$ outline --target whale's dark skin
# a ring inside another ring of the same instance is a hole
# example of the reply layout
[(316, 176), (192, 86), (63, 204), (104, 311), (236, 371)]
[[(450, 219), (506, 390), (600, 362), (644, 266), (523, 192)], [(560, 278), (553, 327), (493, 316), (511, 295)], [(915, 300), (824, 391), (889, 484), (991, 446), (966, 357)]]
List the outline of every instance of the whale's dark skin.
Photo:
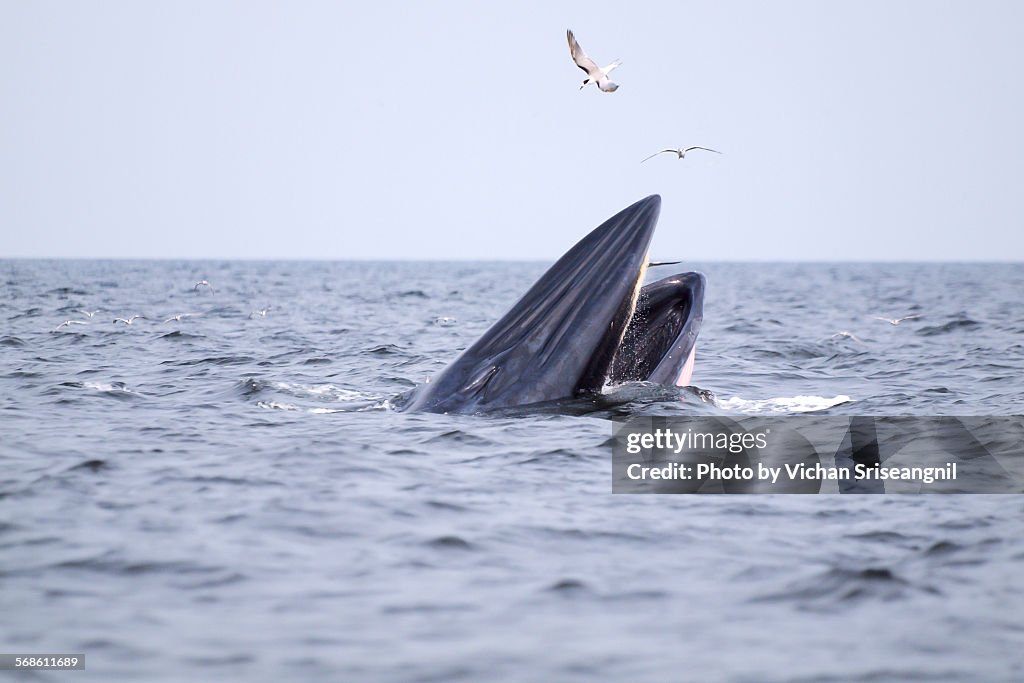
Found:
[(433, 380), (415, 389), (405, 400), (402, 410), (450, 413), (482, 413), (598, 393), (608, 382), (645, 381), (667, 384), (688, 383), (694, 345), (702, 320), (704, 277), (696, 273), (678, 274), (641, 288), (648, 261), (648, 251), (660, 211), (661, 197), (652, 194), (605, 221), (560, 258), (500, 320)]

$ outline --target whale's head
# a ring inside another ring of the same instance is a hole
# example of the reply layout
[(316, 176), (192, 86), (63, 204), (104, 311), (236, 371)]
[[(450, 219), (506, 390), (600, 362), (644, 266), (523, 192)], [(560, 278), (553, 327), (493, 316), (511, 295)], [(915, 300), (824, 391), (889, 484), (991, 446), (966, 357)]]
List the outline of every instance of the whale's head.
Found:
[(690, 380), (696, 339), (702, 320), (704, 276), (687, 272), (643, 286), (650, 244), (660, 211), (661, 197), (652, 195), (624, 209), (588, 234), (559, 259), (498, 322), (432, 381), (415, 389), (402, 408), (440, 412), (478, 413), (573, 397), (601, 390), (606, 384), (633, 381), (686, 385)]

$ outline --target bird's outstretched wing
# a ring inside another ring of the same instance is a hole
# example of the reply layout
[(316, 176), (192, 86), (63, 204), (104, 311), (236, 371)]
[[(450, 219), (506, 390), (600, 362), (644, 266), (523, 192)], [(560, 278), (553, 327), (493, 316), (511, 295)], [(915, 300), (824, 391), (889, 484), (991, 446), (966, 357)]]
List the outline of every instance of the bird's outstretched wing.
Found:
[(693, 146), (687, 147), (684, 151), (684, 153), (694, 150), (702, 150), (720, 154), (723, 154), (718, 151), (713, 149), (700, 146)]
[(600, 69), (596, 63), (585, 53), (575, 38), (571, 30), (567, 30), (567, 37), (571, 56), (575, 64), (589, 75), (593, 75), (595, 72), (599, 73)]
[(650, 159), (651, 159), (663, 153), (669, 152), (678, 154), (678, 150), (672, 149), (664, 149), (660, 151), (653, 154), (641, 161), (643, 163)]

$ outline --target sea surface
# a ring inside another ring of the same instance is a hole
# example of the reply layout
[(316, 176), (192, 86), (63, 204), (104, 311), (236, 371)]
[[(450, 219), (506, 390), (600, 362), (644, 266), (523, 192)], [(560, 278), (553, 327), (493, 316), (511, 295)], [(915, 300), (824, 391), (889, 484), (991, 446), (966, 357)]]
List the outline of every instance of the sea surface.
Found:
[[(849, 496), (612, 496), (609, 413), (661, 410), (667, 414), (1020, 415), (1024, 412), (1024, 265), (946, 264), (684, 264), (708, 277), (694, 380), (700, 394), (636, 387), (610, 410), (494, 417), (401, 413), (395, 399), (435, 374), (509, 308), (547, 266), (539, 263), (426, 263), (0, 261), (0, 652), (86, 654), (86, 671), (8, 674), (12, 679), (54, 681), (786, 681), (1024, 681), (1024, 500), (1017, 495)], [(136, 314), (147, 316), (127, 325), (111, 320)], [(880, 320), (914, 314), (896, 326)]]

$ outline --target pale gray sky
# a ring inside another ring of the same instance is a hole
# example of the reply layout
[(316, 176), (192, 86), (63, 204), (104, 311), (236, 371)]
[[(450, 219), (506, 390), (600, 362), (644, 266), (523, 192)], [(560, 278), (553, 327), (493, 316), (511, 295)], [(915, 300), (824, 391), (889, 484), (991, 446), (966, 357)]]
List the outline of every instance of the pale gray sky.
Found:
[[(615, 211), (652, 192), (665, 198), (653, 256), (689, 260), (1024, 260), (1024, 3), (1016, 2), (420, 2), (65, 2), (0, 0), (0, 257), (552, 259)], [(616, 94), (577, 89), (584, 74), (571, 63), (564, 34), (567, 26), (601, 65), (620, 57)], [(639, 161), (660, 148), (685, 144), (715, 147), (725, 155), (695, 154), (680, 162), (666, 155), (640, 165)]]

